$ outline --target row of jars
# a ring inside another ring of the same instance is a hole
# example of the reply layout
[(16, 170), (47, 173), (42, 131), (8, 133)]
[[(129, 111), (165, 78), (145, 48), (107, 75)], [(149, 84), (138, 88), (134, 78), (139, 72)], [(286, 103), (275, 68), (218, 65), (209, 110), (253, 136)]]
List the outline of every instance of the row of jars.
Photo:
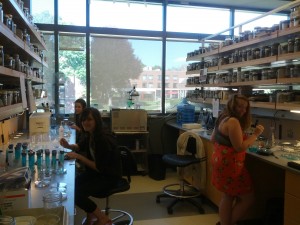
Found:
[(16, 89), (18, 90), (0, 90), (0, 107), (6, 106), (14, 104), (20, 103), (22, 102), (20, 92), (20, 90)]
[(235, 38), (226, 37), (225, 40), (220, 43), (211, 43), (206, 47), (204, 47), (200, 46), (199, 49), (187, 53), (187, 57), (191, 57), (208, 52), (209, 52), (218, 48), (227, 46), (237, 43), (250, 40), (254, 38), (269, 34), (270, 33), (279, 30), (284, 30), (290, 27), (292, 27), (299, 26), (300, 22), (299, 17), (297, 17), (290, 20), (284, 20), (279, 23), (281, 24), (275, 24), (271, 27), (255, 27), (253, 31), (245, 30), (247, 31), (241, 32), (238, 37), (237, 35)]
[[(249, 100), (255, 101), (272, 102), (282, 103), (287, 102), (299, 102), (300, 100), (300, 92), (298, 91), (293, 91), (280, 90), (267, 94), (261, 94), (254, 92), (249, 96)], [(187, 91), (186, 97), (191, 99), (204, 98), (202, 99), (211, 98), (223, 100), (227, 100), (230, 95), (234, 93), (234, 91), (228, 90), (203, 90), (196, 88), (195, 90), (191, 90)]]
[(200, 62), (192, 63), (187, 66), (187, 71), (197, 70), (206, 67), (206, 68), (210, 67), (226, 65), (228, 64), (248, 61), (267, 57), (283, 54), (299, 52), (300, 50), (300, 37), (296, 37), (288, 40), (288, 42), (280, 43), (275, 43), (270, 46), (269, 45), (261, 47), (261, 48), (256, 47), (256, 48), (241, 50), (237, 50), (228, 56), (218, 57), (214, 58), (210, 61), (204, 62)]
[[(30, 48), (30, 50), (34, 51), (35, 53), (40, 54), (40, 52), (37, 46), (31, 43), (31, 39), (30, 35), (27, 30), (28, 29), (23, 29), (17, 28), (17, 24), (13, 22), (13, 15), (11, 14), (3, 14), (2, 5), (1, 1), (0, 3), (0, 21), (4, 23), (12, 32), (27, 44)], [(25, 17), (27, 17), (29, 21), (33, 26), (35, 30), (39, 33), (40, 33), (41, 38), (44, 39), (42, 34), (37, 27), (32, 21), (32, 17), (29, 13), (29, 9), (24, 7), (19, 6), (22, 8), (22, 9), (24, 13)], [(22, 3), (19, 4), (22, 5)]]
[(29, 77), (43, 78), (41, 69), (39, 68), (35, 68), (31, 66), (30, 65), (28, 61), (26, 61), (22, 62), (20, 59), (19, 54), (14, 54), (14, 56), (13, 57), (8, 54), (4, 54), (3, 46), (0, 46), (0, 66), (4, 66), (11, 69), (24, 73)]
[(275, 68), (267, 68), (259, 70), (245, 71), (238, 70), (238, 71), (224, 73), (218, 74), (210, 74), (204, 79), (200, 76), (190, 77), (186, 80), (187, 85), (200, 84), (218, 84), (225, 83), (244, 82), (251, 81), (264, 80), (280, 78), (285, 78), (300, 77), (300, 66), (298, 65), (292, 65), (290, 66), (281, 67)]
[(211, 98), (223, 100), (227, 100), (231, 93), (232, 94), (236, 92), (229, 90), (202, 90), (197, 88), (194, 90), (188, 90), (186, 94), (186, 95), (187, 98), (191, 98), (195, 99), (200, 98), (206, 99), (207, 98)]

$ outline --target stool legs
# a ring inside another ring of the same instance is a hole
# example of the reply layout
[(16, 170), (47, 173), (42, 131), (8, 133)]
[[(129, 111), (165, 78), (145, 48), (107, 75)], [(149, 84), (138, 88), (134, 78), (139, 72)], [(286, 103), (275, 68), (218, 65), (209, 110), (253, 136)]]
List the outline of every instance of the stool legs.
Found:
[(156, 199), (156, 203), (160, 203), (160, 199), (163, 198), (170, 198), (174, 199), (168, 206), (167, 208), (168, 214), (173, 214), (173, 208), (178, 202), (182, 201), (186, 201), (190, 203), (196, 207), (199, 211), (199, 213), (204, 214), (205, 212), (201, 205), (202, 204), (197, 201), (194, 199), (200, 197), (200, 191), (199, 191), (191, 186), (191, 185), (187, 184), (183, 181), (179, 182), (181, 183), (176, 184), (172, 184), (168, 185), (163, 188), (164, 193), (157, 195)]

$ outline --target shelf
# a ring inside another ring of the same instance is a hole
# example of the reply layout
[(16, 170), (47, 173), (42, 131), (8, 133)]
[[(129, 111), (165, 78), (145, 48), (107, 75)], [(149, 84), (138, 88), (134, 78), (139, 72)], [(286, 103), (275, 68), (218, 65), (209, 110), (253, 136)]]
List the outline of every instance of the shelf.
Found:
[(273, 102), (258, 102), (250, 101), (250, 106), (253, 108), (260, 108), (271, 109), (275, 109), (275, 103)]
[(22, 103), (19, 103), (11, 105), (8, 106), (0, 107), (0, 112), (1, 110), (0, 116), (0, 120), (6, 119), (7, 118), (13, 115), (21, 113), (24, 111), (23, 106), (23, 104)]
[[(187, 100), (195, 103), (210, 104), (212, 104), (212, 98), (187, 98)], [(227, 100), (220, 100), (220, 105), (225, 105), (227, 102)]]
[(31, 43), (36, 44), (38, 45), (41, 50), (47, 50), (45, 42), (43, 41), (40, 35), (36, 30), (33, 25), (29, 22), (24, 13), (15, 0), (6, 0), (4, 4), (3, 2), (3, 9), (6, 14), (12, 14), (14, 22), (17, 24), (17, 28), (20, 27), (23, 29), (26, 28), (28, 31), (30, 35), (31, 39)]
[(211, 57), (219, 55), (221, 53), (231, 52), (241, 48), (244, 48), (252, 46), (252, 45), (261, 44), (265, 42), (269, 42), (272, 40), (278, 40), (278, 38), (286, 37), (293, 34), (300, 33), (300, 26), (297, 27), (294, 27), (283, 30), (279, 30), (263, 36), (254, 38), (250, 40), (232, 44), (232, 45), (227, 46), (223, 47), (219, 47), (218, 49), (202, 54), (200, 54), (196, 56), (186, 58), (186, 61), (201, 61), (203, 57), (204, 58), (211, 58)]
[(131, 150), (132, 153), (147, 153), (147, 150), (145, 149), (141, 149), (137, 150)]
[(256, 44), (270, 41), (271, 40), (277, 38), (278, 35), (276, 30), (276, 32), (271, 33), (260, 37), (257, 37), (247, 41), (243, 41), (238, 43), (233, 44), (228, 46), (222, 47), (219, 49), (219, 53), (223, 53), (233, 51), (237, 49), (242, 48), (249, 47)]
[[(265, 86), (278, 84), (277, 80), (275, 79), (269, 79), (267, 80), (246, 81), (242, 82), (224, 83), (205, 84), (196, 84), (186, 85), (186, 87), (223, 87), (228, 88), (244, 86)], [(287, 84), (293, 82), (299, 82), (300, 84), (300, 78), (284, 78), (280, 79), (281, 84), (285, 82)], [(293, 80), (288, 80), (291, 79)]]
[(114, 131), (115, 134), (120, 135), (130, 135), (143, 134), (147, 134), (150, 132), (146, 131)]
[(229, 64), (219, 66), (219, 70), (226, 70), (236, 68), (246, 67), (253, 66), (261, 65), (266, 64), (273, 63), (271, 62), (277, 61), (277, 56), (271, 56), (269, 57), (268, 57), (252, 60), (241, 62)]
[(18, 78), (22, 77), (25, 77), (25, 74), (21, 72), (14, 70), (1, 66), (0, 67), (0, 74), (1, 74), (0, 76), (4, 76), (2, 75), (8, 76), (5, 78), (12, 77)]
[[(17, 36), (6, 26), (2, 23), (0, 23), (0, 27), (1, 43), (4, 47), (5, 52), (6, 53), (13, 54), (17, 52), (20, 56), (20, 58), (23, 58), (29, 61), (28, 56), (30, 56), (30, 59), (34, 59), (35, 60), (39, 63), (44, 65), (46, 67), (48, 66), (46, 62), (42, 61), (40, 56), (37, 53), (33, 52), (27, 44)], [(9, 45), (8, 49), (4, 46)], [(9, 48), (9, 53), (7, 51)], [(22, 50), (21, 52), (18, 50)]]
[(276, 106), (276, 110), (288, 110), (286, 111), (293, 110), (300, 110), (300, 103), (296, 104), (298, 103), (289, 102), (285, 102), (287, 103), (277, 103)]

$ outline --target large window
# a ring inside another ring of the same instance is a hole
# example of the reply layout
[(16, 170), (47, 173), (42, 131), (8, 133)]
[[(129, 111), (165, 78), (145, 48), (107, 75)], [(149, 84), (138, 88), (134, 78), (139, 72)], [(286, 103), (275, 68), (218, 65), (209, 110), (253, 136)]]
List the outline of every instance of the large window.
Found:
[(186, 95), (187, 90), (195, 89), (193, 88), (185, 88), (187, 77), (186, 73), (187, 65), (191, 62), (186, 62), (187, 53), (195, 50), (199, 48), (200, 44), (195, 42), (187, 42), (171, 41), (167, 41), (166, 58), (166, 82), (168, 82), (168, 86), (166, 83), (165, 100), (165, 107), (167, 112), (176, 111), (176, 106)]
[(83, 98), (86, 99), (86, 52), (85, 35), (75, 34), (60, 34), (59, 39), (59, 94), (59, 102), (61, 107), (59, 111), (60, 114), (69, 114), (74, 113), (74, 101), (79, 98)]
[(111, 1), (91, 0), (91, 16), (90, 20), (91, 26), (96, 27), (102, 27), (119, 28), (128, 29), (147, 30), (151, 30), (162, 31), (162, 8), (161, 4), (156, 4), (145, 1), (138, 2), (130, 1)]
[(32, 0), (32, 10), (31, 12), (33, 16), (33, 19), (34, 23), (40, 23), (49, 24), (53, 24), (54, 22), (54, 0), (42, 0), (44, 1), (38, 0)]
[[(144, 109), (160, 111), (161, 107), (161, 97), (158, 93), (157, 81), (156, 77), (161, 74), (161, 64), (162, 60), (161, 51), (162, 45), (161, 41), (114, 38), (101, 37), (94, 35), (91, 39), (91, 104), (102, 110), (108, 110), (111, 108), (136, 108), (140, 107)], [(135, 87), (140, 96), (133, 96), (132, 101), (133, 105), (128, 101), (130, 97), (129, 92)]]
[(84, 0), (59, 0), (58, 3), (58, 22), (59, 24), (68, 25), (85, 26), (86, 24), (86, 1)]
[[(55, 69), (54, 44), (54, 36), (52, 32), (48, 32), (50, 33), (45, 33), (44, 36), (47, 46), (47, 51), (44, 51), (44, 58), (47, 64), (47, 67), (42, 66), (43, 74), (43, 79), (44, 83), (42, 88), (44, 89), (42, 90), (47, 90), (47, 99), (44, 101), (47, 101), (51, 107), (55, 105), (55, 72), (54, 67)], [(38, 67), (41, 65), (37, 66)]]
[(180, 32), (196, 33), (211, 34), (216, 33), (230, 27), (229, 23), (230, 21), (230, 13), (228, 9), (224, 9), (208, 8), (201, 7), (181, 6), (169, 5), (167, 8), (167, 31)]
[[(187, 65), (193, 62), (186, 62), (187, 53), (198, 49), (200, 45), (198, 38), (219, 32), (230, 27), (230, 16), (234, 13), (234, 23), (238, 24), (258, 16), (261, 13), (217, 8), (212, 8), (187, 5), (167, 4), (166, 11), (166, 21), (163, 20), (163, 5), (154, 1), (100, 0), (31, 0), (34, 22), (49, 30), (53, 28), (58, 36), (58, 57), (54, 57), (54, 33), (45, 34), (48, 50), (47, 55), (49, 68), (45, 70), (45, 83), (44, 87), (48, 89), (48, 95), (52, 102), (55, 98), (61, 107), (58, 113), (65, 114), (74, 113), (73, 102), (78, 98), (84, 98), (92, 105), (101, 110), (109, 110), (114, 107), (121, 108), (142, 108), (154, 112), (169, 112), (176, 111), (177, 104), (185, 97), (188, 90), (195, 89), (186, 87), (186, 81), (188, 77), (186, 73)], [(267, 27), (286, 19), (285, 15), (272, 15), (245, 26), (243, 30), (252, 30), (256, 26), (262, 26)], [(91, 34), (90, 39), (90, 62), (86, 62), (86, 36)], [(54, 5), (56, 1), (58, 8), (58, 24), (54, 24)], [(55, 86), (62, 86), (56, 93), (53, 88), (53, 76), (57, 78), (58, 76), (64, 80), (57, 79)], [(140, 95), (130, 97), (129, 93), (134, 88)], [(166, 53), (163, 48), (163, 40), (166, 40)], [(166, 33), (162, 28), (165, 21), (166, 24)], [(86, 20), (90, 22), (90, 27), (86, 27)], [(86, 70), (86, 65), (90, 65), (90, 70)], [(86, 12), (90, 12), (88, 20)], [(55, 58), (59, 58), (57, 62), (53, 62)], [(229, 35), (229, 31), (223, 34)], [(161, 63), (165, 61), (165, 67)], [(71, 33), (60, 33), (67, 31)], [(237, 29), (234, 34), (238, 34)], [(86, 84), (87, 79), (90, 83)]]

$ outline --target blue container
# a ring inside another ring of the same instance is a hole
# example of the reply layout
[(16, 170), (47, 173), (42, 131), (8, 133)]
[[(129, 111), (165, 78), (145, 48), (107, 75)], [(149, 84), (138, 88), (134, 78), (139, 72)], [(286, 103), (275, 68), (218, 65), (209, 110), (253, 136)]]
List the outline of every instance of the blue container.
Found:
[(185, 98), (183, 98), (182, 102), (178, 104), (177, 109), (177, 124), (181, 125), (184, 123), (194, 123), (195, 121), (195, 106), (188, 103), (187, 99)]

